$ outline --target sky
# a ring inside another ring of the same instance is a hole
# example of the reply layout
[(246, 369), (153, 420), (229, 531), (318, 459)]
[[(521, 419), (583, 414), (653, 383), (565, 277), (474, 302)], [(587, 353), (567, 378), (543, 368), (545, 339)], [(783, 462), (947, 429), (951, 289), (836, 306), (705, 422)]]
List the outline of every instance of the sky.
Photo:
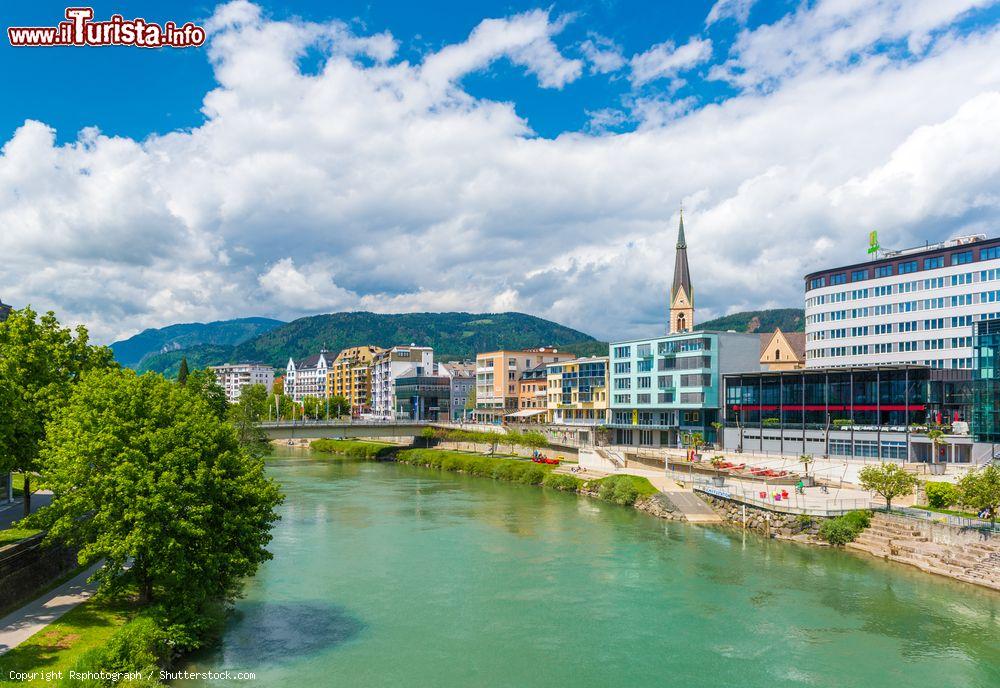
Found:
[[(167, 324), (256, 316), (286, 319), (334, 311), (520, 311), (552, 319), (606, 340), (654, 335), (664, 331), (679, 210), (682, 204), (698, 321), (741, 310), (803, 306), (803, 276), (810, 271), (865, 260), (869, 232), (877, 229), (883, 248), (902, 248), (968, 234), (997, 235), (1000, 203), (1000, 6), (998, 0), (785, 0), (510, 2), (129, 2), (94, 5), (99, 21), (115, 13), (162, 23), (194, 21), (210, 36), (202, 48), (148, 50), (132, 47), (14, 48), (0, 39), (0, 298), (8, 304), (55, 310), (65, 324), (84, 323), (103, 344)], [(3, 27), (56, 25), (66, 5), (38, 1), (3, 7)]]

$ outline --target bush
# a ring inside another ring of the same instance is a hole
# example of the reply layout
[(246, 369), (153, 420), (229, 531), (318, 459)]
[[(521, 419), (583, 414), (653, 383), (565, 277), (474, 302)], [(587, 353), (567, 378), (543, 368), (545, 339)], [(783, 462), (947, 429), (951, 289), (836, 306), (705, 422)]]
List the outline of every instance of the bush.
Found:
[(654, 495), (658, 492), (647, 479), (642, 477), (622, 474), (599, 479), (588, 484), (589, 489), (596, 489), (599, 497), (606, 501), (626, 506), (634, 504), (637, 499)]
[(391, 458), (398, 449), (397, 445), (383, 443), (349, 440), (320, 439), (313, 441), (310, 445), (311, 449), (318, 452), (335, 454), (349, 458), (367, 460), (385, 460)]
[(570, 475), (549, 472), (544, 478), (542, 482), (543, 486), (562, 491), (578, 491), (584, 482), (580, 479)]
[[(81, 655), (73, 667), (72, 672), (104, 672), (108, 674), (138, 672), (144, 677), (136, 681), (128, 681), (126, 685), (140, 687), (161, 685), (159, 681), (145, 678), (151, 674), (156, 675), (159, 669), (167, 664), (171, 654), (171, 647), (166, 633), (154, 619), (147, 616), (139, 616), (125, 625), (114, 634), (103, 647), (95, 648)], [(94, 688), (115, 685), (113, 681), (70, 679), (68, 671), (58, 685), (77, 688)]]
[(925, 485), (925, 492), (927, 496), (928, 506), (935, 508), (946, 508), (958, 503), (961, 498), (961, 492), (957, 486), (951, 483), (945, 482), (927, 482)]
[(870, 525), (871, 515), (869, 511), (860, 510), (849, 512), (841, 516), (824, 521), (819, 528), (819, 536), (824, 540), (833, 545), (843, 545), (855, 540), (860, 533)]

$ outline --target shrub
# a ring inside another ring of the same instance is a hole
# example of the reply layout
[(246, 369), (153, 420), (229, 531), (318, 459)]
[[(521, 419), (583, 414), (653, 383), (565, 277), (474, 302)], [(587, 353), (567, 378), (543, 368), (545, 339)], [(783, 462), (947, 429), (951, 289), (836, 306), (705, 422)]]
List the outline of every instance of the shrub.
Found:
[(523, 484), (538, 485), (543, 484), (545, 478), (549, 471), (547, 471), (540, 466), (535, 464), (529, 464), (521, 473), (517, 481)]
[[(143, 688), (147, 686), (162, 685), (157, 681), (145, 678), (151, 673), (155, 674), (159, 669), (167, 664), (171, 654), (171, 646), (168, 640), (168, 635), (152, 617), (139, 616), (126, 624), (113, 635), (103, 647), (95, 648), (81, 655), (72, 668), (76, 672), (104, 672), (108, 674), (138, 672), (144, 677), (137, 681), (129, 681), (128, 685)], [(111, 681), (71, 679), (68, 672), (59, 685), (77, 688), (96, 688), (115, 684)]]
[(597, 489), (598, 496), (605, 501), (627, 506), (632, 504), (641, 497), (646, 497), (656, 494), (657, 490), (649, 482), (646, 478), (624, 474), (606, 477), (590, 483), (589, 487)]
[(961, 492), (957, 486), (951, 483), (945, 482), (926, 482), (925, 489), (929, 506), (935, 508), (946, 508), (959, 502), (961, 497)]
[(542, 482), (543, 486), (562, 491), (578, 491), (583, 484), (583, 480), (570, 475), (549, 472), (544, 478)]
[(833, 545), (843, 545), (855, 540), (860, 533), (871, 524), (871, 512), (862, 510), (847, 513), (841, 516), (824, 521), (819, 528), (819, 537)]
[(318, 452), (334, 454), (349, 458), (367, 460), (382, 460), (389, 459), (399, 448), (395, 445), (383, 443), (349, 440), (320, 439), (313, 441), (310, 445), (311, 449)]

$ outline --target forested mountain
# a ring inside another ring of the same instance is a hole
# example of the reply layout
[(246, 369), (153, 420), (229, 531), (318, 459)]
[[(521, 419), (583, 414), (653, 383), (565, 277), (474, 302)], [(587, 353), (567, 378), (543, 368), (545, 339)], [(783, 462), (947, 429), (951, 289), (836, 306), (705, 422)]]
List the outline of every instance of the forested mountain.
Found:
[(739, 332), (772, 332), (779, 327), (783, 332), (804, 332), (804, 310), (796, 308), (787, 308), (735, 313), (708, 321), (696, 324), (696, 329), (725, 331), (732, 330)]
[(130, 338), (110, 345), (117, 361), (127, 367), (140, 368), (144, 357), (206, 344), (226, 346), (235, 345), (285, 323), (278, 320), (260, 317), (252, 317), (239, 319), (206, 323), (194, 323), (178, 324), (158, 329), (148, 329)]

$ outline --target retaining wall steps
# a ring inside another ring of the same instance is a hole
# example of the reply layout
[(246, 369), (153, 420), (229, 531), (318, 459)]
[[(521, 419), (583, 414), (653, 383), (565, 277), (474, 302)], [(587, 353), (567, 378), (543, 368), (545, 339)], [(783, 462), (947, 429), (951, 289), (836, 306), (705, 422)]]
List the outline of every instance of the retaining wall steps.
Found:
[(847, 547), (901, 563), (909, 564), (925, 571), (1000, 590), (1000, 539), (974, 539), (978, 534), (960, 533), (954, 540), (968, 539), (965, 541), (951, 541), (934, 532), (933, 527), (909, 523), (901, 517), (875, 514), (870, 527)]

